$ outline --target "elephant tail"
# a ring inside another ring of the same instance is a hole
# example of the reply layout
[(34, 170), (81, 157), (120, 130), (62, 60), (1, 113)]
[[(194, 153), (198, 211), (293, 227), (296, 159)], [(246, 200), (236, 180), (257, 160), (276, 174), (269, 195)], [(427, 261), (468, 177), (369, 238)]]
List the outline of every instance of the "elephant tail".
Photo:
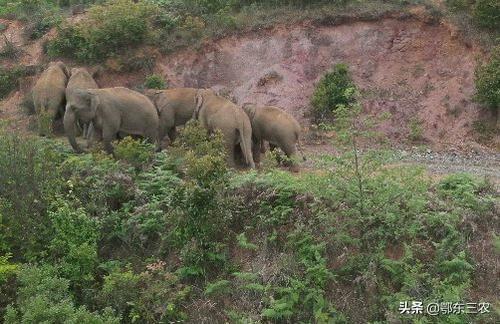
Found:
[(296, 132), (296, 145), (298, 150), (302, 156), (304, 162), (305, 161), (307, 160), (305, 155), (303, 151), (302, 144), (300, 140), (300, 136), (299, 132)]
[(240, 138), (240, 146), (242, 151), (245, 158), (246, 163), (252, 168), (255, 168), (255, 165), (252, 154), (252, 145), (251, 140), (252, 136), (251, 131), (251, 127), (246, 126), (244, 121), (242, 121), (242, 122), (239, 129), (237, 130), (239, 134)]
[(195, 98), (195, 108), (193, 112), (192, 119), (194, 120), (198, 120), (200, 111), (202, 107), (204, 102), (203, 91), (204, 90), (200, 89), (198, 90), (197, 90)]

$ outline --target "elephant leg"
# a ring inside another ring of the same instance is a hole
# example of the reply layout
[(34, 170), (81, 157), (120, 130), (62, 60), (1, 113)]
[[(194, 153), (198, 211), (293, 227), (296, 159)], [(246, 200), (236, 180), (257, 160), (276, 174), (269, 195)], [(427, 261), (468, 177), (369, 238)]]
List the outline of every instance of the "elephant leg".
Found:
[(280, 147), (284, 152), (288, 158), (287, 164), (288, 164), (293, 172), (298, 172), (298, 161), (297, 150), (296, 146), (293, 142), (292, 144), (284, 144)]
[(151, 129), (153, 130), (147, 130), (145, 136), (146, 138), (150, 143), (155, 145), (155, 151), (157, 152), (161, 151), (161, 147), (159, 138), (158, 137), (158, 131), (155, 129)]
[(260, 152), (261, 154), (265, 154), (266, 152), (266, 148), (264, 140), (260, 140), (260, 144), (259, 142), (260, 148)]
[(254, 140), (256, 141), (252, 141), (252, 153), (254, 161), (256, 164), (260, 164), (261, 145), (261, 141), (259, 140)]
[(94, 127), (92, 123), (89, 126), (87, 137), (87, 147), (89, 148), (93, 146), (95, 142), (101, 142), (103, 138), (102, 131), (101, 129), (98, 129)]
[(113, 147), (111, 143), (116, 137), (116, 136), (118, 132), (112, 129), (108, 128), (104, 128), (102, 131), (102, 135), (104, 148), (105, 150), (108, 154), (112, 154), (113, 152)]
[(235, 149), (234, 138), (226, 138), (225, 145), (227, 157), (226, 158), (227, 163), (229, 167), (234, 168), (236, 167), (235, 156)]
[(177, 136), (176, 127), (173, 127), (168, 130), (168, 136), (172, 144), (174, 142)]
[(234, 150), (234, 146), (230, 145), (232, 146), (226, 146), (227, 156), (227, 162), (230, 168), (236, 168), (235, 155)]

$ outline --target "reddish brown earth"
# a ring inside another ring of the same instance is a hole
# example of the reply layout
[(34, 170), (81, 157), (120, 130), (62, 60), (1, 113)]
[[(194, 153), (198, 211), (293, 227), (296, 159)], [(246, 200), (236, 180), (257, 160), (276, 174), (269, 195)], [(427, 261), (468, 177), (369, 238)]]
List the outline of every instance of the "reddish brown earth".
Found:
[(290, 28), (280, 27), (257, 34), (229, 37), (207, 45), (199, 52), (185, 51), (160, 59), (157, 64), (157, 70), (166, 77), (172, 87), (212, 87), (228, 93), (240, 104), (247, 102), (276, 105), (284, 108), (298, 118), (305, 127), (310, 125), (307, 115), (309, 101), (315, 84), (333, 64), (342, 62), (348, 64), (355, 80), (365, 95), (364, 104), (365, 110), (376, 115), (388, 111), (392, 116), (382, 127), (389, 138), (397, 143), (408, 142), (409, 122), (415, 118), (423, 123), (425, 141), (437, 148), (457, 148), (462, 149), (474, 144), (472, 129), (472, 122), (485, 116), (485, 112), (470, 100), (474, 92), (474, 70), (476, 62), (482, 55), (479, 49), (467, 46), (451, 35), (454, 33), (441, 25), (432, 25), (415, 20), (403, 21), (387, 19), (379, 22), (360, 22), (333, 27), (316, 27), (305, 25)]
[[(477, 45), (463, 43), (457, 36), (456, 30), (450, 24), (430, 24), (424, 19), (398, 19), (388, 18), (375, 22), (354, 22), (336, 26), (316, 26), (306, 23), (291, 27), (282, 26), (241, 35), (230, 36), (216, 41), (207, 41), (198, 52), (188, 49), (166, 56), (149, 49), (141, 49), (156, 57), (155, 72), (163, 75), (171, 87), (210, 87), (233, 98), (239, 105), (247, 102), (276, 105), (284, 108), (297, 118), (307, 131), (311, 125), (308, 115), (310, 97), (317, 82), (335, 63), (348, 63), (357, 86), (362, 90), (364, 111), (376, 115), (387, 112), (392, 116), (379, 127), (395, 146), (402, 147), (414, 146), (409, 139), (411, 122), (421, 125), (423, 132), (419, 144), (426, 144), (434, 150), (499, 152), (499, 135), (486, 145), (477, 143), (473, 123), (478, 120), (492, 121), (490, 114), (472, 101), (474, 90), (474, 71), (476, 62), (485, 56)], [(23, 25), (14, 21), (0, 21), (10, 27), (3, 33), (14, 43), (22, 46), (24, 53), (17, 61), (25, 65), (41, 64), (49, 60), (43, 55), (42, 43), (54, 35), (53, 31), (37, 42), (24, 41), (22, 37)], [(96, 79), (101, 87), (114, 86), (135, 87), (143, 82), (146, 72), (121, 73), (112, 71), (108, 68)], [(27, 119), (18, 108), (21, 97), (18, 92), (13, 94), (0, 103), (0, 119), (9, 119), (16, 129), (27, 128)], [(330, 145), (321, 145), (324, 139), (307, 136), (308, 152), (317, 153), (330, 150)], [(30, 80), (24, 80), (21, 85), (24, 93), (29, 89)], [(3, 61), (2, 65), (10, 65), (16, 62)]]

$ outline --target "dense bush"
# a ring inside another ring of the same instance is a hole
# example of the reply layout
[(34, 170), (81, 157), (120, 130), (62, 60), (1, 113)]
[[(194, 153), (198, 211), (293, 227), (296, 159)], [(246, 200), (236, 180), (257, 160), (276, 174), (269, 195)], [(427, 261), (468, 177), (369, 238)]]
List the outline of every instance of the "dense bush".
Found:
[(73, 57), (82, 61), (101, 61), (113, 55), (119, 55), (129, 48), (143, 44), (150, 36), (153, 21), (154, 7), (150, 3), (142, 1), (134, 2), (131, 0), (111, 0), (102, 5), (96, 5), (90, 8), (88, 13), (84, 19), (75, 25), (66, 24), (60, 27), (58, 37), (49, 43), (48, 48), (49, 54), (54, 56), (61, 55)]
[(483, 64), (479, 64), (476, 70), (475, 77), (476, 93), (476, 97), (479, 102), (493, 109), (494, 111), (498, 111), (500, 106), (500, 46), (493, 49), (489, 62)]
[(145, 140), (134, 140), (131, 136), (127, 136), (122, 140), (116, 143), (115, 147), (114, 152), (115, 157), (119, 160), (125, 161), (136, 168), (147, 165), (153, 158), (155, 148), (153, 144), (149, 143)]
[(98, 298), (104, 306), (110, 306), (120, 314), (125, 322), (158, 323), (181, 321), (186, 319), (186, 315), (181, 307), (181, 303), (185, 301), (190, 291), (190, 287), (180, 283), (178, 276), (167, 271), (165, 262), (160, 261), (146, 265), (146, 270), (138, 274), (133, 273), (131, 270), (115, 270), (104, 278), (104, 283), (102, 289)]
[[(360, 154), (357, 149), (338, 157), (329, 157), (317, 162), (322, 173), (304, 171), (297, 175), (271, 168), (262, 172), (231, 172), (226, 168), (224, 146), (220, 134), (210, 135), (195, 123), (187, 125), (167, 152), (150, 155), (151, 149), (130, 138), (122, 142), (127, 158), (118, 160), (101, 153), (75, 155), (52, 141), (1, 134), (0, 143), (0, 307), (10, 306), (0, 312), (7, 323), (49, 321), (106, 323), (131, 322), (152, 323), (184, 320), (198, 322), (202, 316), (208, 321), (355, 322), (408, 319), (398, 312), (399, 301), (409, 300), (435, 301), (439, 300), (462, 301), (473, 287), (474, 263), (466, 240), (474, 240), (473, 231), (483, 224), (494, 224), (494, 206), (491, 188), (486, 182), (467, 175), (451, 175), (435, 183), (419, 169), (403, 167), (384, 168), (385, 157), (377, 151)], [(346, 109), (344, 105), (336, 114), (339, 125), (356, 125), (343, 119), (355, 116), (359, 104)], [(451, 314), (443, 317), (443, 321), (471, 322), (472, 316)], [(353, 137), (362, 136), (363, 132), (346, 128), (347, 145), (354, 145)], [(213, 304), (209, 313), (191, 305)], [(494, 314), (484, 320), (494, 322)], [(472, 220), (461, 215), (476, 215)]]
[(32, 138), (26, 138), (6, 133), (2, 130), (0, 144), (0, 214), (3, 228), (9, 229), (0, 234), (4, 239), (8, 249), (17, 256), (22, 256), (27, 260), (44, 254), (50, 237), (50, 221), (47, 214), (48, 208), (63, 185), (63, 181), (58, 170), (63, 157), (51, 143)]
[(333, 118), (335, 114), (335, 110), (341, 105), (347, 106), (353, 104), (356, 100), (355, 95), (356, 87), (350, 76), (347, 65), (343, 64), (336, 64), (331, 72), (325, 74), (316, 86), (311, 99), (312, 112), (313, 116), (317, 122), (321, 121), (325, 121)]
[(84, 307), (76, 307), (73, 301), (69, 288), (69, 282), (59, 277), (53, 267), (47, 265), (39, 267), (33, 266), (24, 266), (19, 272), (18, 276), (19, 286), (17, 298), (15, 305), (10, 305), (7, 309), (5, 317), (5, 323), (101, 323), (111, 324), (120, 323), (119, 318), (115, 317), (111, 309), (104, 310), (103, 314), (91, 313)]
[(496, 29), (500, 28), (500, 2), (496, 0), (476, 0), (473, 9), (473, 15), (478, 25), (487, 28), (492, 29)]
[(147, 76), (144, 83), (144, 87), (148, 89), (165, 89), (167, 85), (167, 84), (161, 75), (156, 74), (152, 74), (152, 75)]

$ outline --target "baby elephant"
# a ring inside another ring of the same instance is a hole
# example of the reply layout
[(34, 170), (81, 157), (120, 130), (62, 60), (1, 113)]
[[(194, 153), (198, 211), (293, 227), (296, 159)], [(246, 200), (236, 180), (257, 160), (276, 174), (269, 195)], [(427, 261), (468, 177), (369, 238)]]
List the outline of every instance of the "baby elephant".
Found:
[(34, 86), (32, 92), (35, 109), (38, 116), (39, 135), (50, 135), (52, 122), (58, 115), (62, 116), (64, 112), (65, 98), (65, 90), (70, 74), (64, 63), (59, 61), (60, 62), (51, 62), (46, 70), (41, 75)]
[(296, 162), (297, 148), (305, 161), (305, 157), (300, 146), (300, 139), (301, 129), (299, 123), (290, 115), (278, 107), (270, 106), (257, 107), (251, 104), (245, 104), (243, 108), (250, 120), (252, 126), (253, 156), (256, 162), (260, 162), (260, 153), (265, 153), (264, 141), (268, 141), (272, 151), (278, 146), (292, 161), (294, 170), (297, 170)]
[(109, 153), (113, 152), (112, 142), (120, 132), (132, 135), (139, 135), (148, 139), (159, 147), (158, 136), (158, 129), (159, 121), (156, 109), (152, 102), (145, 96), (139, 93), (123, 87), (118, 87), (114, 88), (78, 90), (74, 90), (66, 106), (66, 110), (64, 118), (64, 127), (70, 143), (76, 152), (82, 151), (75, 139), (76, 120), (80, 120), (83, 124), (92, 122), (94, 136), (103, 140), (105, 150)]
[(159, 117), (159, 139), (161, 142), (167, 134), (171, 142), (175, 141), (176, 133), (176, 126), (185, 125), (193, 116), (196, 104), (196, 96), (198, 89), (190, 88), (173, 88), (175, 89), (161, 90), (147, 90), (145, 94), (155, 105), (158, 111)]

